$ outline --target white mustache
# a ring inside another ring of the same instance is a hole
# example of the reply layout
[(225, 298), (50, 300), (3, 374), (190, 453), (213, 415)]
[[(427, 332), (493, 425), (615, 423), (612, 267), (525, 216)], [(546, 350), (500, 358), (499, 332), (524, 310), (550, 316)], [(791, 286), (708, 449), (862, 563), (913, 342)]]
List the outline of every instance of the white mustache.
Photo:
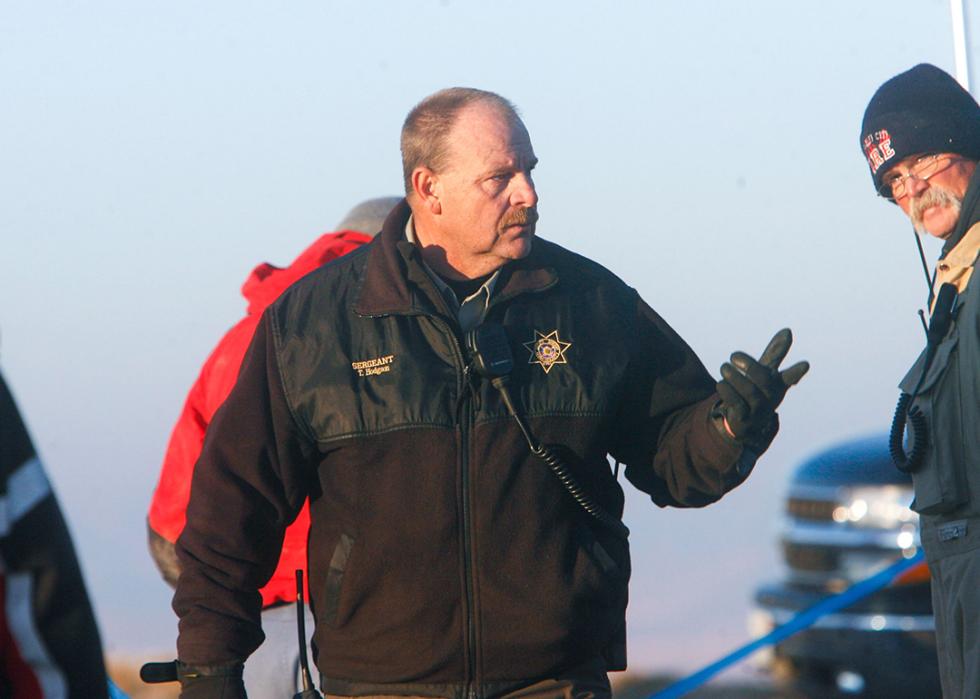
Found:
[(924, 232), (923, 215), (926, 210), (932, 206), (947, 207), (952, 209), (958, 214), (962, 206), (962, 200), (944, 188), (933, 185), (920, 196), (911, 201), (909, 211), (910, 220), (917, 231)]

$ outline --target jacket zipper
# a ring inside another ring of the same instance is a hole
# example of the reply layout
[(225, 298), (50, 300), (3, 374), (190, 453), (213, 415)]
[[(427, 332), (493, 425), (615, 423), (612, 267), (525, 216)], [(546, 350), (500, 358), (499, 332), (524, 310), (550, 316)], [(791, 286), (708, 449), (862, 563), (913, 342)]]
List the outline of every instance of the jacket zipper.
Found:
[[(476, 657), (476, 641), (475, 600), (473, 579), (475, 574), (471, 543), (472, 524), (471, 519), (469, 446), (469, 431), (472, 415), (471, 399), (463, 398), (460, 425), (462, 512), (463, 561), (466, 586), (465, 593), (467, 601), (467, 636), (468, 642), (467, 697), (475, 697)], [(464, 391), (468, 390), (468, 385), (464, 383)]]
[(465, 583), (464, 592), (466, 611), (466, 640), (468, 649), (465, 679), (466, 687), (465, 697), (475, 699), (477, 693), (475, 685), (476, 667), (476, 617), (474, 607), (474, 567), (471, 543), (472, 522), (471, 517), (469, 458), (469, 435), (472, 419), (472, 393), (469, 378), (469, 372), (462, 347), (457, 334), (449, 324), (439, 316), (429, 315), (432, 320), (443, 327), (455, 351), (457, 366), (462, 367), (461, 371), (457, 372), (457, 399), (456, 415), (460, 455), (461, 485), (461, 504), (462, 518), (460, 535), (463, 548), (463, 572)]
[[(471, 542), (472, 525), (471, 521), (469, 443), (469, 433), (473, 419), (472, 402), (477, 396), (470, 383), (468, 366), (460, 339), (450, 324), (439, 315), (423, 312), (419, 313), (428, 317), (443, 328), (455, 351), (457, 366), (462, 367), (462, 371), (457, 373), (457, 390), (458, 400), (456, 414), (460, 453), (462, 514), (461, 533), (463, 548), (463, 571), (465, 583), (464, 591), (466, 610), (466, 638), (468, 650), (465, 682), (466, 686), (465, 695), (468, 699), (476, 699), (478, 694), (476, 679), (476, 626), (474, 582), (474, 566)], [(491, 309), (504, 301), (508, 301), (514, 296), (503, 296), (490, 300), (484, 318), (489, 315)], [(557, 282), (553, 282), (543, 287), (522, 293), (538, 293), (551, 288)], [(435, 296), (445, 303), (442, 295), (436, 290)]]

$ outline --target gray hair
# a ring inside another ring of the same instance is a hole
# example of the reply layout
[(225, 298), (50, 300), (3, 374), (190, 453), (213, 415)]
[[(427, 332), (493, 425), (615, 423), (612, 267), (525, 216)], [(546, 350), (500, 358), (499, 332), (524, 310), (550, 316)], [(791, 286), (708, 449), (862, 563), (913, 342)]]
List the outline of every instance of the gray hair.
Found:
[(369, 199), (364, 201), (353, 207), (337, 225), (335, 230), (350, 230), (364, 233), (370, 235), (376, 235), (381, 229), (385, 220), (390, 212), (402, 199), (402, 197), (391, 196)]
[(404, 182), (406, 195), (412, 195), (412, 173), (417, 167), (424, 166), (435, 172), (440, 172), (445, 168), (449, 156), (447, 138), (460, 112), (466, 107), (479, 102), (489, 103), (497, 108), (512, 122), (520, 122), (516, 107), (507, 99), (495, 93), (474, 88), (454, 87), (441, 90), (425, 98), (410, 111), (404, 122), (401, 134), (401, 147)]

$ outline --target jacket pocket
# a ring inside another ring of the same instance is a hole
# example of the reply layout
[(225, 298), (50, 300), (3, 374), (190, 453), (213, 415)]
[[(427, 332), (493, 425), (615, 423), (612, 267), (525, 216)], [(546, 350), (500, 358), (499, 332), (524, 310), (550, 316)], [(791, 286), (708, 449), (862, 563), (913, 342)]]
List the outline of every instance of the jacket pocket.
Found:
[[(954, 334), (940, 344), (918, 391), (918, 395), (926, 394), (933, 388), (950, 365), (954, 350), (958, 342), (958, 335)], [(905, 392), (911, 394), (915, 390), (922, 372), (922, 366), (925, 359), (926, 351), (923, 351), (913, 366), (900, 383), (900, 388)]]
[(580, 596), (573, 603), (573, 613), (576, 618), (578, 631), (593, 639), (592, 652), (604, 657), (610, 670), (625, 668), (625, 613), (628, 600), (628, 583), (630, 575), (630, 560), (627, 540), (621, 538), (605, 537), (595, 531), (587, 523), (579, 522), (574, 525), (573, 536), (578, 547), (580, 563), (578, 584)]
[(343, 581), (349, 562), (355, 539), (346, 534), (341, 534), (330, 562), (325, 583), (325, 601), (321, 620), (331, 626), (335, 626), (338, 615)]
[(591, 527), (583, 523), (579, 523), (574, 526), (575, 537), (586, 558), (597, 572), (600, 585), (605, 592), (613, 592), (629, 578), (630, 571), (628, 547), (624, 542), (617, 546), (618, 542), (606, 544), (600, 541)]
[[(934, 515), (951, 512), (967, 501), (970, 496), (966, 476), (964, 472), (963, 431), (961, 408), (961, 389), (959, 371), (958, 335), (954, 333), (938, 347), (933, 361), (926, 371), (914, 403), (925, 418), (928, 427), (927, 450), (921, 468), (912, 474), (915, 496), (911, 508), (922, 515)], [(914, 391), (919, 383), (924, 359), (924, 353), (902, 381), (901, 388), (908, 393)]]

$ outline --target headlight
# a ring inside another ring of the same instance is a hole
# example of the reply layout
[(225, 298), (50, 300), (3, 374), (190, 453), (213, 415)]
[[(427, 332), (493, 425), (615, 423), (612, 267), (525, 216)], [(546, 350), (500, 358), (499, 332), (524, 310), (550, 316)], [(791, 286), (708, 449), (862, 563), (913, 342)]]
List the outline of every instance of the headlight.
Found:
[(840, 502), (834, 509), (832, 515), (834, 521), (843, 524), (849, 524), (853, 526), (886, 529), (900, 529), (903, 525), (917, 523), (918, 515), (909, 508), (912, 498), (912, 488), (904, 486), (884, 485), (881, 486), (850, 488), (843, 490)]
[[(748, 619), (748, 630), (750, 638), (757, 639), (769, 634), (775, 627), (776, 623), (772, 613), (763, 609), (755, 608), (750, 611)], [(763, 671), (768, 669), (775, 658), (772, 644), (764, 646), (750, 656), (748, 664), (752, 669)]]

